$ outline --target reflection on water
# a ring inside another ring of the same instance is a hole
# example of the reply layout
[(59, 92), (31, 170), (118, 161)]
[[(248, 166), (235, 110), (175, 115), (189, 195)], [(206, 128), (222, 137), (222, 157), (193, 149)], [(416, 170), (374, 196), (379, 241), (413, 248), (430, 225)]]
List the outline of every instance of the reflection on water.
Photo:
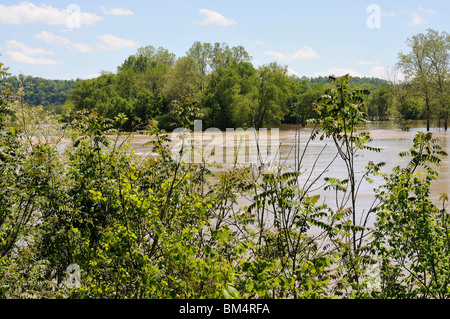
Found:
[[(376, 163), (383, 162), (387, 163), (381, 171), (388, 173), (396, 166), (405, 166), (409, 159), (400, 157), (399, 153), (412, 147), (412, 139), (417, 132), (426, 130), (425, 121), (412, 121), (410, 131), (401, 131), (396, 124), (390, 121), (383, 122), (374, 122), (360, 126), (360, 130), (369, 130), (373, 140), (369, 145), (373, 147), (377, 147), (382, 149), (380, 153), (365, 151), (361, 152), (362, 156), (356, 159), (355, 167), (358, 177), (360, 177), (368, 160)], [(323, 184), (324, 176), (331, 176), (337, 178), (345, 178), (346, 170), (344, 162), (338, 157), (330, 167), (326, 167), (336, 155), (336, 149), (332, 141), (325, 139), (321, 141), (317, 139), (309, 142), (308, 147), (304, 153), (302, 164), (303, 176), (305, 180), (318, 176), (326, 169), (320, 180)], [(279, 142), (280, 162), (285, 165), (294, 165), (297, 151), (296, 146), (300, 147), (300, 154), (304, 151), (311, 131), (311, 127), (301, 128), (300, 133), (300, 144), (297, 140), (296, 125), (282, 125), (279, 130)], [(432, 183), (432, 199), (436, 201), (441, 193), (450, 193), (450, 181), (449, 158), (445, 157), (442, 162), (442, 166), (436, 168), (439, 174), (438, 180)], [(359, 192), (359, 206), (367, 210), (373, 202), (374, 189), (380, 186), (382, 178), (375, 178), (374, 184), (362, 183)], [(442, 147), (448, 152), (450, 148), (449, 132), (442, 129), (432, 129), (433, 137), (438, 138)], [(149, 137), (137, 135), (134, 140), (133, 145), (137, 153), (147, 153), (151, 152), (151, 147), (143, 145)], [(334, 192), (317, 191), (328, 202), (335, 202)], [(221, 168), (213, 170), (217, 177), (233, 165), (227, 164)]]

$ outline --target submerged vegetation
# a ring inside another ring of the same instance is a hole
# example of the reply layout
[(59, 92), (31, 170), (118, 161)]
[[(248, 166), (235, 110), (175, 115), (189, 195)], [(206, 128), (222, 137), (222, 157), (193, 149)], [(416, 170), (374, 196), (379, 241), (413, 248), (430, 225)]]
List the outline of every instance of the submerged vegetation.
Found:
[[(438, 178), (436, 168), (447, 154), (430, 132), (417, 132), (408, 151), (398, 154), (409, 159), (408, 165), (383, 172), (384, 163), (367, 162), (364, 170), (355, 170), (355, 162), (362, 152), (381, 152), (370, 145), (371, 133), (358, 131), (358, 126), (370, 119), (396, 118), (406, 130), (407, 120), (433, 113), (447, 120), (448, 70), (439, 67), (446, 56), (437, 64), (426, 58), (429, 78), (414, 70), (413, 54), (400, 56), (401, 67), (408, 71), (409, 82), (401, 84), (390, 82), (360, 83), (349, 76), (308, 79), (289, 76), (286, 67), (273, 63), (255, 69), (243, 47), (231, 48), (224, 44), (195, 43), (185, 57), (178, 58), (163, 48), (143, 47), (120, 66), (116, 74), (106, 73), (95, 79), (77, 82), (62, 108), (29, 105), (23, 80), (13, 86), (7, 68), (0, 63), (0, 298), (450, 298), (450, 219), (447, 211), (448, 195), (442, 194), (438, 203), (430, 199), (430, 184)], [(212, 164), (187, 162), (173, 155), (167, 131), (176, 126), (191, 130), (197, 118), (202, 118), (208, 127), (265, 127), (288, 123), (308, 124), (313, 128), (305, 147), (300, 148), (300, 134), (293, 147), (294, 165), (287, 167), (275, 162), (235, 165), (212, 183)], [(311, 140), (330, 139), (336, 152), (322, 171), (311, 174), (314, 169), (303, 157)], [(370, 209), (361, 209), (358, 194), (362, 184), (373, 183), (375, 176), (383, 181), (375, 188), (374, 201)], [(150, 136), (153, 152), (146, 157), (135, 153), (132, 146), (133, 129)], [(338, 178), (328, 169), (334, 161), (346, 168), (344, 178)], [(336, 203), (326, 203), (317, 190), (335, 191)], [(441, 44), (439, 35), (429, 30), (428, 38)], [(268, 164), (273, 168), (269, 171), (260, 168)]]

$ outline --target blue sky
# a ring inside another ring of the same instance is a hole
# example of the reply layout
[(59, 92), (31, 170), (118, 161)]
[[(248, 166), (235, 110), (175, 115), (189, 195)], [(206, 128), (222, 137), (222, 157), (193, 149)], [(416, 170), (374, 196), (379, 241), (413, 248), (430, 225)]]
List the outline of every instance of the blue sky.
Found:
[(265, 0), (177, 0), (155, 1), (136, 0), (120, 1), (113, 0), (95, 1), (52, 1), (48, 0), (17, 1), (3, 0), (0, 4), (0, 61), (10, 68), (10, 72), (16, 75), (20, 73), (54, 79), (89, 78), (97, 76), (102, 71), (116, 72), (117, 67), (140, 47), (149, 45), (166, 48), (178, 57), (182, 57), (195, 41), (215, 43), (224, 42), (231, 46), (242, 45), (249, 52), (256, 67), (274, 61), (288, 66), (290, 72), (299, 76), (338, 75), (348, 72), (352, 75), (386, 77), (386, 69), (394, 67), (399, 52), (407, 52), (406, 39), (429, 28), (441, 31), (449, 31), (450, 0), (411, 1), (343, 0), (339, 1)]

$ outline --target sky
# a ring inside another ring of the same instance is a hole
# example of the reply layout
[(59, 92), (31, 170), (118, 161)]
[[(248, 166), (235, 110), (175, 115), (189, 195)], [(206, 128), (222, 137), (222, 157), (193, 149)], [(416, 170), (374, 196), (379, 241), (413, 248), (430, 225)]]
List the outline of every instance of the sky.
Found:
[(0, 0), (0, 60), (13, 75), (22, 74), (51, 79), (84, 79), (93, 78), (104, 72), (116, 72), (118, 67), (140, 47), (151, 45), (156, 48), (162, 47), (182, 58), (195, 41), (214, 43), (219, 42), (234, 46), (243, 46), (252, 58), (251, 62), (257, 67), (274, 61), (288, 67), (289, 73), (302, 77), (338, 75), (349, 73), (353, 76), (387, 78), (391, 77), (400, 52), (408, 53), (407, 39), (430, 28), (440, 32), (449, 31), (450, 0), (409, 1), (403, 0), (390, 1), (340, 0), (305, 1), (301, 0), (180, 0), (152, 1), (145, 0), (61, 1), (48, 0), (32, 1), (20, 1)]

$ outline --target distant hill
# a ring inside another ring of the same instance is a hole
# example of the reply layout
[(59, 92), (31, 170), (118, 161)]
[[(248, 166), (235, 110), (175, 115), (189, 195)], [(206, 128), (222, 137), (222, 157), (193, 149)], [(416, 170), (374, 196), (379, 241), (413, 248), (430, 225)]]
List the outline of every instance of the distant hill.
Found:
[[(382, 79), (371, 77), (361, 77), (351, 76), (350, 79), (350, 85), (353, 86), (360, 86), (365, 85), (369, 87), (379, 87), (383, 85), (390, 85), (390, 82)], [(319, 83), (323, 84), (332, 83), (328, 77), (329, 76), (308, 77), (304, 76), (300, 78), (299, 79), (307, 82), (312, 84), (313, 83)]]
[[(372, 77), (350, 77), (350, 85), (355, 86), (360, 86), (365, 85), (369, 87), (379, 87), (383, 85), (390, 85), (390, 82), (386, 80), (378, 78)], [(323, 84), (332, 83), (328, 77), (329, 76), (307, 77), (304, 76), (300, 78), (300, 80), (304, 80), (311, 84), (314, 83), (319, 83)]]
[(55, 106), (65, 104), (68, 95), (72, 90), (80, 79), (74, 80), (55, 80), (40, 78), (41, 77), (25, 76), (20, 75), (18, 76), (11, 76), (4, 80), (5, 82), (10, 84), (12, 92), (17, 92), (19, 88), (19, 83), (21, 82), (25, 90), (25, 94), (24, 98), (25, 102), (31, 106), (35, 106), (39, 105), (46, 106)]

